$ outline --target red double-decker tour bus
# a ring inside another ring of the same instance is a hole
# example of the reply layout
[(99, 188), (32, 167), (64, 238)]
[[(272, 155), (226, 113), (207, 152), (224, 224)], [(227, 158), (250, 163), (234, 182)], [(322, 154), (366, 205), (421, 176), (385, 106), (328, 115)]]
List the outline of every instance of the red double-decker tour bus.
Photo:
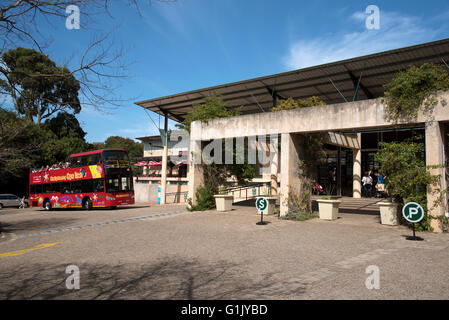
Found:
[(43, 207), (46, 211), (55, 208), (84, 208), (89, 210), (95, 207), (102, 207), (115, 208), (121, 205), (134, 204), (134, 193), (131, 166), (127, 152), (121, 149), (104, 149), (71, 155), (66, 167), (55, 169), (31, 170), (29, 179), (30, 191), (29, 203), (31, 207)]

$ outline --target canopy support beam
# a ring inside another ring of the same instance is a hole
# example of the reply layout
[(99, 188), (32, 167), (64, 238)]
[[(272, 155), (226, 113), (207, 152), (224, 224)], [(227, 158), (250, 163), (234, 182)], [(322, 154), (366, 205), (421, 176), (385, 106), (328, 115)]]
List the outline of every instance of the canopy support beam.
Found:
[(164, 129), (159, 131), (161, 131), (162, 142), (163, 144), (162, 166), (161, 179), (161, 187), (160, 204), (163, 205), (166, 203), (166, 191), (167, 175), (168, 153), (168, 112), (164, 112)]

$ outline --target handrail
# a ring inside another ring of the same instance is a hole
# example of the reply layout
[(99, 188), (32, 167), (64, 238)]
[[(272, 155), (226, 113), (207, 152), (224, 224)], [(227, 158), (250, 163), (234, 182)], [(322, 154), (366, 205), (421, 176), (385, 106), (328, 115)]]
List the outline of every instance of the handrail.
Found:
[(227, 192), (241, 189), (245, 189), (254, 187), (258, 187), (262, 185), (267, 185), (270, 189), (271, 187), (271, 186), (269, 182), (261, 182), (259, 183), (255, 183), (244, 185), (237, 185), (239, 186), (225, 188), (225, 192), (226, 190)]
[[(242, 197), (242, 190), (245, 190), (245, 199), (248, 200), (248, 189), (254, 188), (258, 188), (258, 192), (255, 193), (259, 195), (261, 194), (260, 189), (261, 185), (262, 187), (266, 186), (268, 189), (268, 194), (271, 195), (271, 184), (268, 182), (264, 182), (260, 183), (254, 183), (235, 187), (227, 188), (224, 190), (226, 194), (232, 192), (233, 197), (235, 192), (239, 192), (239, 197)], [(250, 195), (250, 198), (257, 196), (255, 195)]]

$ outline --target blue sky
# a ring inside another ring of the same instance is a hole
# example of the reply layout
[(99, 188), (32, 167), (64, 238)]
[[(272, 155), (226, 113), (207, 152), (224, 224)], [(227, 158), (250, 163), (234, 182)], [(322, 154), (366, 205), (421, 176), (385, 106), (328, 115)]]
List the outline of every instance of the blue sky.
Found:
[[(128, 100), (118, 108), (107, 113), (98, 112), (91, 107), (85, 107), (78, 117), (90, 142), (103, 141), (109, 136), (116, 135), (132, 138), (157, 134), (157, 129), (142, 108), (136, 106), (133, 102), (181, 92), (295, 69), (445, 38), (449, 37), (449, 4), (448, 0), (416, 1), (347, 1), (197, 0), (179, 0), (175, 2), (161, 2), (153, 0), (149, 6), (147, 1), (141, 1), (141, 16), (132, 8), (125, 5), (125, 1), (115, 1), (111, 9), (112, 18), (105, 16), (97, 17), (95, 28), (105, 30), (119, 26), (113, 33), (114, 43), (130, 49), (127, 53), (126, 60), (132, 63), (128, 70), (129, 78), (118, 84), (117, 94)], [(63, 21), (59, 29), (57, 22), (51, 28), (43, 22), (41, 32), (51, 34), (53, 40), (47, 51), (51, 59), (61, 64), (82, 53), (99, 30), (67, 30)], [(380, 30), (369, 30), (365, 28), (366, 10), (367, 5), (377, 5), (380, 9)], [(153, 114), (154, 121), (158, 123), (159, 117)], [(81, 12), (81, 24), (83, 24), (83, 12)]]

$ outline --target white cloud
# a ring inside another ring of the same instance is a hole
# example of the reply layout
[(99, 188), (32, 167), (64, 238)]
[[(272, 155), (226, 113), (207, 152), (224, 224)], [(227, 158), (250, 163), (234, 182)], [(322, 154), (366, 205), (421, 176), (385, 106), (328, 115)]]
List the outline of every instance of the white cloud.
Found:
[(433, 29), (424, 26), (420, 18), (391, 12), (391, 13), (381, 11), (380, 16), (380, 30), (369, 30), (365, 29), (365, 20), (368, 15), (362, 12), (356, 12), (350, 16), (351, 20), (359, 22), (358, 31), (343, 33), (337, 35), (318, 38), (310, 40), (300, 40), (291, 44), (289, 52), (283, 59), (283, 63), (289, 70), (303, 68), (360, 56), (403, 47), (420, 43), (434, 40), (438, 34), (437, 28)]
[(351, 16), (352, 19), (358, 21), (365, 21), (365, 20), (367, 16), (366, 12), (358, 11), (354, 13)]

